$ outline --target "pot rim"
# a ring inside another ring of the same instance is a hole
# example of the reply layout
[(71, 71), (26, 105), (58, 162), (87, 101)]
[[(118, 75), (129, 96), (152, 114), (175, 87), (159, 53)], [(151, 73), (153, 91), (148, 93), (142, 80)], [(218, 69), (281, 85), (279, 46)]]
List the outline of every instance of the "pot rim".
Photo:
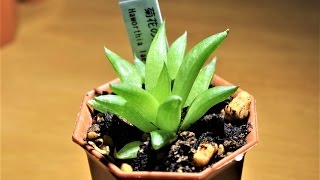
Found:
[[(210, 167), (200, 172), (186, 173), (188, 172), (180, 173), (174, 172), (152, 171), (144, 171), (124, 172), (120, 170), (117, 166), (110, 162), (108, 162), (104, 156), (96, 151), (89, 145), (85, 141), (86, 133), (88, 128), (92, 123), (92, 119), (90, 111), (90, 107), (86, 103), (88, 100), (93, 98), (96, 92), (101, 93), (104, 91), (110, 91), (109, 84), (119, 82), (119, 79), (116, 79), (104, 84), (93, 90), (87, 92), (81, 104), (80, 112), (78, 113), (74, 131), (72, 135), (72, 139), (75, 143), (79, 145), (98, 159), (103, 162), (107, 162), (105, 164), (109, 169), (109, 171), (117, 177), (122, 178), (139, 178), (143, 177), (148, 178), (157, 178), (165, 176), (168, 178), (176, 178), (197, 179), (201, 179), (206, 177), (210, 174), (218, 170), (232, 162), (236, 160), (237, 162), (240, 156), (244, 156), (245, 153), (255, 146), (258, 142), (258, 130), (257, 123), (256, 102), (255, 98), (251, 94), (250, 114), (248, 120), (251, 123), (250, 132), (246, 138), (247, 144), (233, 152), (228, 156), (215, 163)], [(214, 75), (212, 82), (219, 85), (232, 85), (231, 83), (223, 79), (217, 75)], [(233, 97), (238, 95), (237, 94), (242, 91), (240, 88), (233, 94)]]

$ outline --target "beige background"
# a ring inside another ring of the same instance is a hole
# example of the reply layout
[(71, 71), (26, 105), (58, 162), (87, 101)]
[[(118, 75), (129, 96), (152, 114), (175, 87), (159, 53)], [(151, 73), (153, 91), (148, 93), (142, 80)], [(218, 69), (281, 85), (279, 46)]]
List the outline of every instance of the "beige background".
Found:
[[(131, 60), (132, 56), (127, 36), (118, 5), (116, 0), (96, 0), (92, 1), (80, 0), (43, 0), (38, 2), (23, 3), (18, 6), (19, 20), (17, 35), (15, 41), (1, 49), (1, 178), (5, 180), (10, 179), (66, 179), (89, 180), (90, 176), (85, 153), (71, 141), (75, 118), (82, 98), (85, 92), (116, 77), (110, 65), (104, 56), (103, 45)], [(231, 32), (229, 37), (215, 53), (218, 57), (217, 74), (247, 90), (257, 98), (257, 105), (260, 143), (247, 154), (243, 172), (243, 180), (268, 179), (311, 179), (315, 180), (319, 178), (319, 12), (319, 5), (315, 1), (291, 0), (250, 1), (178, 0), (160, 0), (161, 12), (167, 23), (168, 38), (170, 43), (187, 29), (188, 33), (188, 49), (205, 37), (230, 27)]]

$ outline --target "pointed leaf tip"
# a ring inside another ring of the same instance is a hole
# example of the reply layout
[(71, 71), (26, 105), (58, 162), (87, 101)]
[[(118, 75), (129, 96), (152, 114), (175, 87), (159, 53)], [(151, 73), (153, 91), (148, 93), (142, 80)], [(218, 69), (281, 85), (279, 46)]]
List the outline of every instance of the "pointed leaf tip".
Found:
[(151, 137), (151, 141), (152, 147), (156, 150), (157, 150), (171, 143), (176, 140), (177, 136), (175, 133), (165, 131), (161, 130), (155, 130), (150, 133)]
[(142, 79), (141, 77), (134, 66), (126, 60), (121, 57), (117, 54), (108, 49), (109, 48), (104, 47), (104, 48), (107, 58), (113, 67), (113, 68), (118, 75), (121, 81), (122, 82), (126, 82), (130, 84), (132, 84), (138, 87), (141, 87), (142, 83)]
[(108, 108), (102, 104), (92, 99), (93, 100), (88, 100), (88, 102), (86, 102), (96, 110), (100, 112), (105, 113), (108, 111)]
[(178, 96), (173, 95), (166, 99), (167, 100), (163, 102), (158, 109), (157, 115), (157, 119), (156, 123), (157, 127), (163, 130), (170, 132), (176, 132), (178, 129), (180, 123), (181, 115), (181, 106), (182, 98)]
[(160, 75), (162, 69), (165, 62), (166, 64), (167, 60), (167, 41), (166, 34), (165, 25), (163, 22), (159, 28), (157, 33), (154, 38), (150, 46), (149, 53), (148, 51), (145, 69), (145, 85), (146, 89), (148, 92), (152, 92), (155, 87)]
[(229, 27), (226, 31), (226, 32), (228, 36), (230, 29), (229, 31)]
[(131, 142), (127, 144), (118, 152), (115, 150), (114, 153), (115, 158), (120, 159), (132, 159), (137, 157), (137, 154), (140, 148), (140, 145), (143, 143), (139, 141), (134, 141), (132, 142)]
[(187, 32), (186, 32), (173, 42), (168, 51), (167, 61), (168, 71), (171, 79), (174, 80), (182, 62), (185, 54), (185, 52), (187, 41)]
[(136, 55), (135, 53), (134, 55), (134, 65), (137, 71), (141, 77), (142, 79), (143, 84), (145, 80), (145, 63), (139, 59)]
[(159, 76), (158, 81), (156, 84), (156, 87), (158, 88), (154, 88), (152, 92), (151, 90), (151, 94), (160, 102), (158, 103), (162, 103), (165, 99), (171, 95), (171, 81), (169, 73), (168, 75), (168, 70), (165, 64), (164, 64), (161, 72)]

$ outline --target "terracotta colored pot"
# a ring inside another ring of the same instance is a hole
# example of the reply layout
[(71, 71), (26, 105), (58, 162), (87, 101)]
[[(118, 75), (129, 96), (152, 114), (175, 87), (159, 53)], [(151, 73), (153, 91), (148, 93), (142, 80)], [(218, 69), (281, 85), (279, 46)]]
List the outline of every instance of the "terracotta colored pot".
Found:
[[(209, 168), (199, 173), (182, 173), (168, 172), (148, 171), (144, 171), (127, 173), (122, 171), (115, 165), (109, 162), (99, 153), (94, 150), (91, 146), (87, 145), (85, 141), (87, 130), (92, 125), (92, 119), (89, 107), (86, 103), (88, 100), (93, 98), (96, 92), (102, 93), (102, 91), (110, 91), (109, 84), (114, 82), (118, 82), (120, 80), (116, 79), (97, 88), (86, 93), (77, 117), (76, 126), (72, 137), (74, 142), (83, 147), (86, 152), (90, 168), (92, 179), (97, 180), (108, 179), (139, 179), (137, 178), (146, 179), (216, 179), (214, 180), (223, 179), (225, 180), (230, 179), (241, 179), (242, 167), (245, 153), (258, 143), (258, 138), (257, 120), (255, 100), (251, 95), (250, 117), (248, 121), (252, 124), (251, 132), (250, 132), (246, 139), (247, 144), (234, 152), (230, 155), (222, 159)], [(216, 85), (232, 85), (228, 82), (216, 75), (215, 75), (212, 82)], [(243, 90), (239, 89), (234, 95), (235, 96)]]
[(14, 35), (15, 35), (17, 19), (16, 14), (16, 0), (1, 0), (0, 10), (1, 8), (0, 15), (0, 33), (1, 31), (0, 38), (0, 47), (8, 43), (14, 39)]

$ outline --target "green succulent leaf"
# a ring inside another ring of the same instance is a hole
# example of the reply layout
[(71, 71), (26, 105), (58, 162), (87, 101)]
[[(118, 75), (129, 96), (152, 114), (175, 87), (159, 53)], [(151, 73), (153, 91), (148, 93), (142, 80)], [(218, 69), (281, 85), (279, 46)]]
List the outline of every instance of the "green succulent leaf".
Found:
[(137, 70), (137, 71), (141, 77), (143, 82), (145, 81), (145, 63), (139, 59), (135, 54), (134, 56), (134, 64)]
[(197, 96), (189, 108), (185, 118), (182, 123), (181, 127), (180, 128), (181, 130), (185, 130), (187, 129), (200, 118), (213, 106), (231, 96), (238, 88), (237, 86), (216, 86), (218, 87), (211, 88), (209, 89)]
[(209, 86), (212, 80), (215, 69), (216, 60), (216, 56), (209, 64), (200, 71), (193, 85), (189, 95), (185, 104), (185, 107), (190, 106), (190, 105), (195, 98), (196, 97), (203, 92), (208, 89)]
[(150, 132), (157, 129), (150, 121), (137, 110), (134, 106), (129, 103), (123, 98), (117, 95), (100, 95), (102, 96), (95, 97), (95, 101), (99, 106), (97, 107), (101, 107), (119, 116), (124, 118), (129, 122), (144, 132)]
[(127, 144), (118, 152), (115, 150), (114, 153), (114, 157), (118, 159), (130, 159), (137, 158), (137, 155), (140, 148), (140, 145), (143, 143), (139, 141), (134, 141), (132, 142), (131, 142)]
[(146, 89), (148, 92), (152, 92), (154, 88), (155, 88), (162, 70), (164, 64), (167, 60), (167, 41), (165, 29), (165, 23), (163, 23), (159, 28), (157, 33), (154, 38), (152, 42), (149, 50), (147, 56), (146, 64), (145, 79), (145, 83)]
[(89, 100), (88, 103), (90, 105), (96, 110), (100, 112), (105, 113), (108, 111), (108, 108), (102, 104), (92, 99), (93, 100)]
[(139, 112), (151, 122), (156, 125), (156, 120), (157, 110), (159, 106), (159, 103), (155, 97), (154, 97), (148, 92), (142, 89), (130, 84), (125, 83), (122, 83), (118, 84), (112, 84), (110, 85), (113, 92), (122, 97), (129, 103), (137, 109), (139, 108)]
[(172, 94), (180, 96), (183, 99), (182, 104), (184, 104), (189, 94), (193, 84), (201, 68), (205, 62), (206, 60), (210, 55), (221, 43), (227, 36), (229, 30), (226, 30), (226, 31), (213, 35), (205, 39), (199, 43), (193, 48), (190, 51), (185, 57), (180, 67), (175, 80)]
[(132, 84), (136, 86), (141, 87), (142, 83), (142, 79), (135, 67), (127, 61), (121, 57), (105, 47), (105, 52), (108, 59), (112, 65), (114, 69), (118, 75), (122, 83), (123, 82), (124, 82)]
[(169, 132), (162, 130), (155, 130), (150, 133), (151, 137), (151, 142), (153, 149), (157, 150), (164, 146), (165, 146), (171, 143), (177, 139), (177, 137), (176, 133)]
[(162, 103), (159, 107), (157, 115), (157, 119), (156, 123), (157, 127), (163, 130), (170, 132), (176, 132), (178, 129), (180, 123), (181, 115), (181, 101), (182, 101), (181, 97), (177, 96), (170, 96), (167, 100)]
[(181, 36), (174, 42), (173, 42), (168, 51), (168, 57), (167, 61), (168, 71), (172, 80), (174, 80), (181, 64), (183, 60), (186, 47), (187, 43), (187, 32), (186, 32)]
[(164, 64), (161, 72), (156, 86), (158, 88), (153, 89), (151, 93), (152, 93), (155, 98), (161, 103), (167, 98), (171, 95), (171, 82), (167, 69), (166, 65)]

